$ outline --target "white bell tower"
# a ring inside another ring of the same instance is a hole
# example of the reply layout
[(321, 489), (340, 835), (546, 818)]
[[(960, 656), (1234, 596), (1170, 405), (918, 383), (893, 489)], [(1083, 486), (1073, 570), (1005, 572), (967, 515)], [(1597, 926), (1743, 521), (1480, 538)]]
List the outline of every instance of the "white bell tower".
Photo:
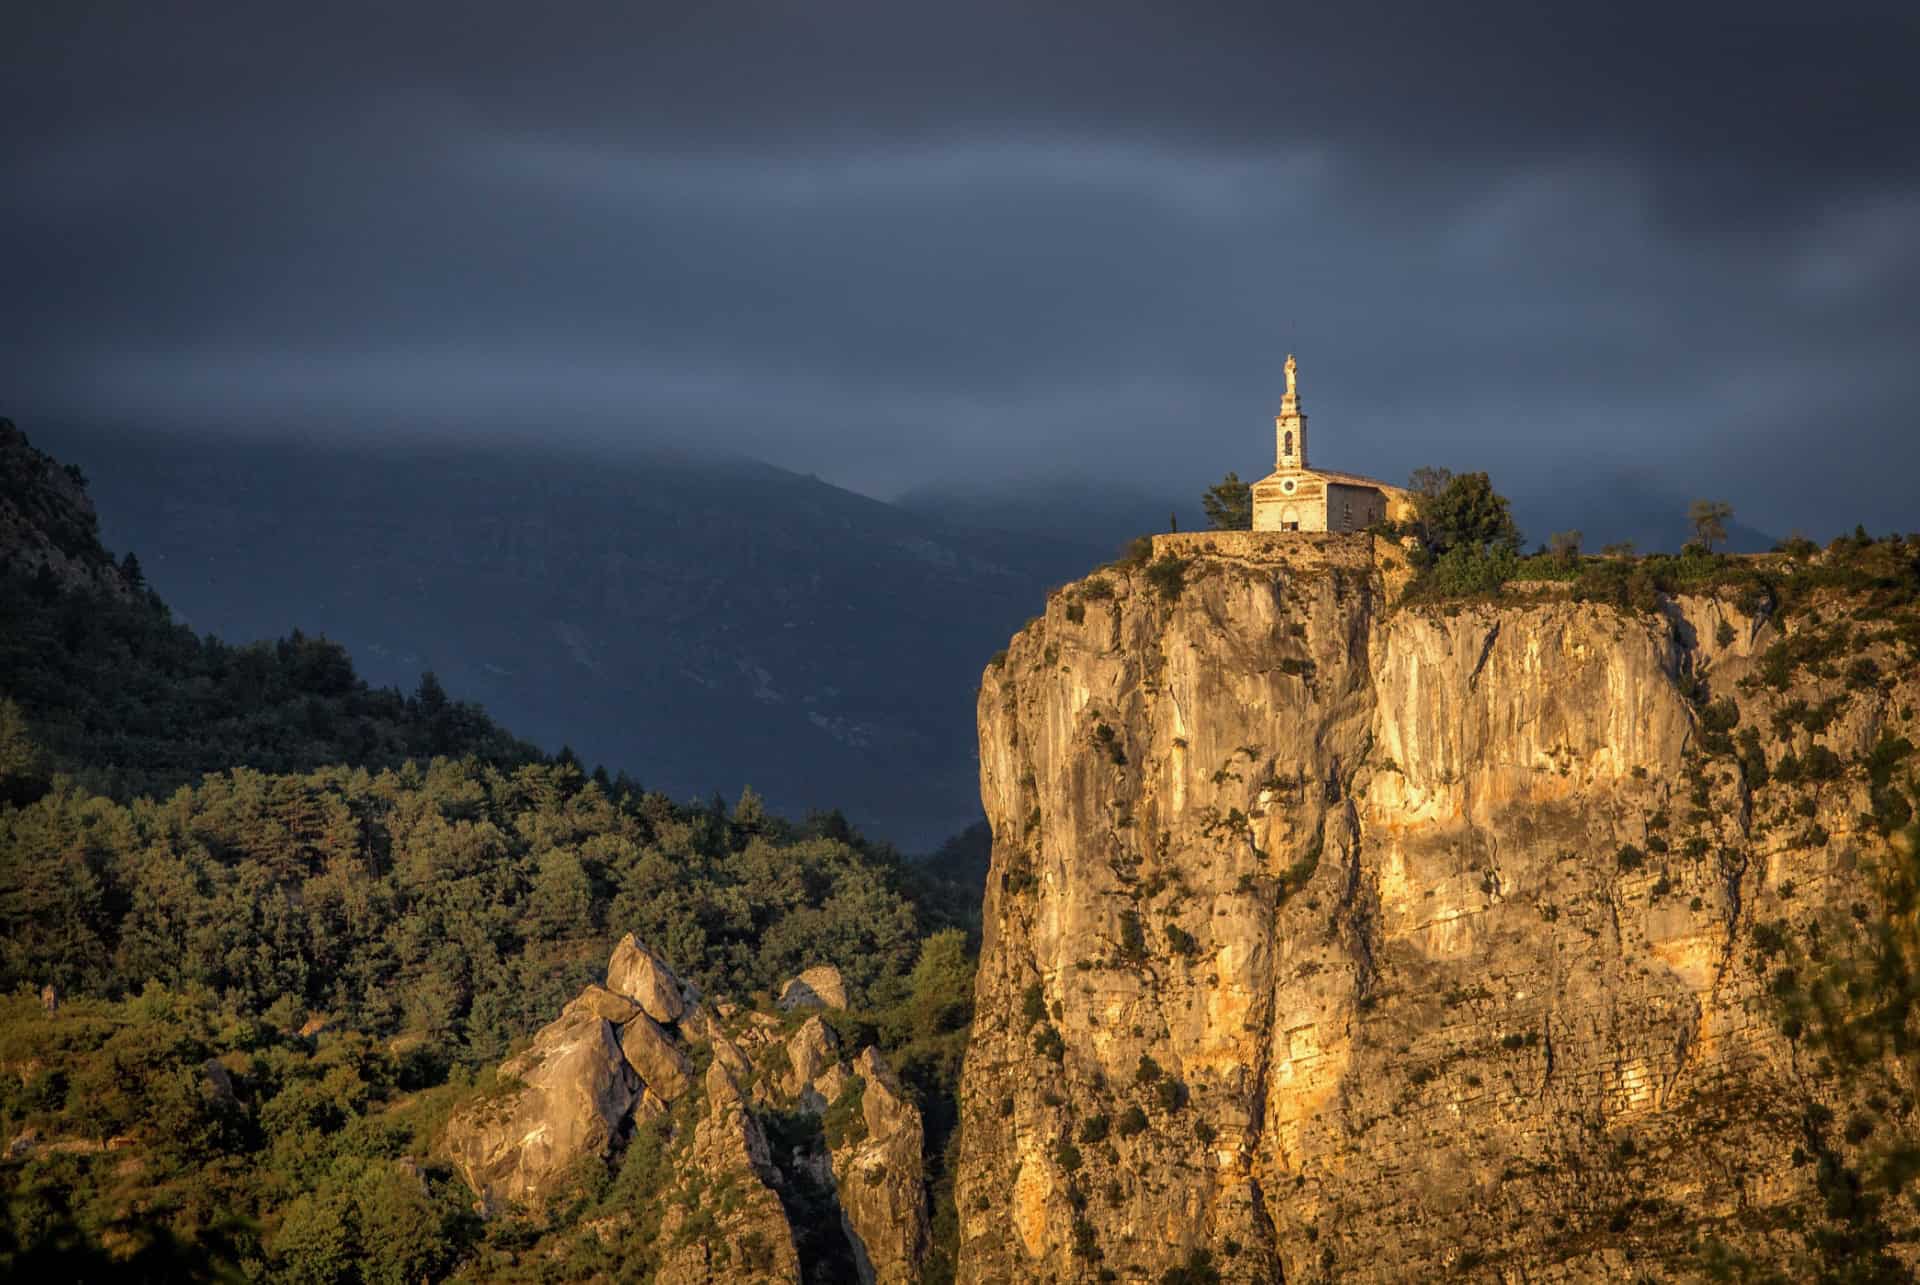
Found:
[(1297, 386), (1297, 361), (1290, 353), (1285, 364), (1286, 388), (1280, 413), (1276, 418), (1276, 472), (1307, 469), (1307, 417), (1299, 408), (1299, 398)]

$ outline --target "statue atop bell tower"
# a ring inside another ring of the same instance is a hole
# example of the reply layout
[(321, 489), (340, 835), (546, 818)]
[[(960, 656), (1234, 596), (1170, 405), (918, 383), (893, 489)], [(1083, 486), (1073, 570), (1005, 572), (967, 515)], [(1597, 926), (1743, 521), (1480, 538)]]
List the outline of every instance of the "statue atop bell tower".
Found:
[(1307, 416), (1300, 411), (1297, 381), (1297, 360), (1289, 353), (1285, 365), (1286, 390), (1283, 397), (1280, 413), (1276, 418), (1276, 470), (1281, 472), (1307, 469)]

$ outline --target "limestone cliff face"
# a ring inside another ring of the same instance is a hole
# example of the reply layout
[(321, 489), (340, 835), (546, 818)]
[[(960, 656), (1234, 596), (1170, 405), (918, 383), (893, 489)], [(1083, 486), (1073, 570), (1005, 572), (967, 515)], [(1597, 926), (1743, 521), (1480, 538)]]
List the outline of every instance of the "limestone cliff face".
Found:
[[(1206, 1261), (1227, 1280), (1410, 1279), (1459, 1274), (1518, 1280), (1587, 1279), (1730, 1256), (1788, 1265), (1816, 1253), (1808, 1226), (1833, 1218), (1832, 1173), (1871, 1159), (1835, 1129), (1892, 1062), (1861, 1079), (1824, 1078), (1780, 1022), (1773, 925), (1789, 937), (1832, 909), (1865, 902), (1886, 841), (1864, 824), (1859, 774), (1758, 790), (1725, 736), (1703, 733), (1701, 693), (1736, 702), (1741, 727), (1768, 729), (1761, 765), (1832, 742), (1844, 764), (1913, 722), (1918, 683), (1890, 651), (1872, 688), (1849, 689), (1820, 734), (1780, 727), (1777, 711), (1843, 685), (1807, 674), (1780, 691), (1748, 681), (1780, 627), (1722, 603), (1682, 599), (1655, 617), (1556, 599), (1451, 610), (1388, 607), (1393, 558), (1365, 537), (1161, 537), (1154, 566), (1111, 570), (1060, 592), (985, 676), (979, 699), (982, 796), (995, 835), (975, 1019), (962, 1093), (961, 1277), (968, 1281), (1146, 1279)], [(1874, 1209), (1868, 1240), (1895, 1240), (1897, 1215)], [(1890, 1131), (1900, 1100), (1881, 1096)]]

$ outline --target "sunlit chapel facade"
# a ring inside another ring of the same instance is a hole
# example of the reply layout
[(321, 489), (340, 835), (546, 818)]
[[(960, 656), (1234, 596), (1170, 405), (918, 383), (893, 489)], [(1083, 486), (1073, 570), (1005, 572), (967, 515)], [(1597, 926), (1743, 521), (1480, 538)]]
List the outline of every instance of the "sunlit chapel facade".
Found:
[(1253, 529), (1257, 531), (1359, 532), (1386, 520), (1398, 521), (1412, 515), (1412, 497), (1407, 490), (1369, 477), (1308, 467), (1307, 416), (1301, 411), (1297, 382), (1297, 362), (1291, 354), (1286, 361), (1286, 389), (1276, 421), (1276, 470), (1253, 486)]

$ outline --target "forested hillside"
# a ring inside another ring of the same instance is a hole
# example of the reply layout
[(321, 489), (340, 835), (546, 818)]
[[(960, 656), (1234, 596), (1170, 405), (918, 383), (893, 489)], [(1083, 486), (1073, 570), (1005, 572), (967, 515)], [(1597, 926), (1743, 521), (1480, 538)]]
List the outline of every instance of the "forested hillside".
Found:
[[(0, 804), (0, 1221), (0, 1269), (18, 1278), (137, 1279), (230, 1272), (268, 1279), (422, 1281), (465, 1265), (492, 1279), (534, 1278), (543, 1220), (475, 1218), (470, 1194), (436, 1148), (449, 1111), (500, 1090), (491, 1067), (598, 975), (616, 938), (639, 933), (704, 991), (766, 1008), (780, 980), (816, 963), (837, 965), (850, 993), (835, 1025), (886, 1051), (927, 1118), (930, 1182), (940, 1182), (965, 1027), (979, 895), (860, 837), (833, 811), (793, 824), (770, 814), (750, 789), (733, 804), (685, 804), (538, 754), (425, 678), (412, 696), (368, 688), (335, 644), (302, 636), (238, 647), (192, 634), (140, 580), (137, 560), (114, 560), (100, 544), (80, 479), (11, 434), (0, 580), (0, 711), (7, 796)], [(583, 1179), (575, 1205), (554, 1215), (563, 1231), (597, 1200), (653, 1209), (675, 1175), (618, 1163)], [(626, 1274), (651, 1270), (655, 1246), (609, 1248)]]
[[(0, 1253), (17, 1268), (75, 1253), (105, 1262), (142, 1252), (210, 1268), (223, 1255), (298, 1279), (346, 1278), (355, 1252), (372, 1256), (366, 1279), (417, 1280), (524, 1228), (471, 1220), (465, 1191), (433, 1157), (443, 1114), (490, 1082), (481, 1069), (538, 1028), (600, 970), (612, 940), (628, 930), (665, 945), (704, 988), (745, 998), (823, 960), (843, 970), (855, 1008), (934, 1110), (954, 1092), (960, 1048), (950, 1034), (963, 1019), (969, 967), (916, 997), (908, 979), (929, 948), (960, 964), (970, 892), (937, 884), (828, 819), (795, 828), (762, 814), (750, 794), (730, 811), (684, 810), (658, 796), (612, 795), (567, 764), (501, 770), (443, 759), (376, 775), (341, 767), (293, 777), (235, 771), (165, 801), (121, 805), (63, 784), (30, 806), (0, 812), (0, 981), (13, 995), (0, 1019), (0, 1130), (15, 1143), (3, 1168), (9, 1214)], [(64, 998), (47, 1014), (34, 993), (50, 982)], [(323, 1209), (335, 1247), (310, 1244)]]
[(117, 561), (102, 544), (82, 475), (35, 448), (11, 422), (0, 418), (0, 792), (18, 802), (38, 795), (54, 771), (73, 774), (89, 788), (120, 799), (167, 792), (206, 773), (240, 765), (270, 772), (298, 772), (341, 762), (375, 769), (430, 755), (474, 755), (501, 766), (538, 761), (539, 751), (502, 731), (476, 705), (450, 700), (432, 675), (423, 676), (412, 697), (368, 686), (338, 643), (294, 632), (276, 641), (233, 646), (180, 625), (145, 582), (138, 558), (130, 551)]

